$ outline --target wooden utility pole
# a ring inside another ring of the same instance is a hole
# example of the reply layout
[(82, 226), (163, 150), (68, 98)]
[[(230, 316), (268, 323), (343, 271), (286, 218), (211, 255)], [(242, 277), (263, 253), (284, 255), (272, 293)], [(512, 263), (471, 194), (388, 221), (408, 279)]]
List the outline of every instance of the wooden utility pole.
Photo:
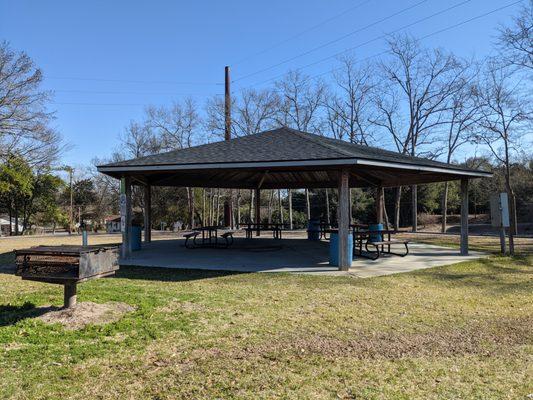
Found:
[[(225, 66), (225, 140), (228, 141), (231, 139), (231, 102), (230, 79), (230, 70), (229, 66)], [(224, 202), (224, 215), (228, 217), (225, 218), (224, 225), (229, 226), (234, 230), (234, 222), (232, 206), (233, 204), (233, 190), (230, 189), (229, 194), (229, 201)]]
[(225, 140), (231, 140), (231, 103), (230, 80), (230, 70), (228, 65), (225, 68)]
[(69, 182), (70, 194), (70, 198), (69, 227), (69, 234), (72, 234), (73, 228), (73, 185), (72, 181), (73, 177), (73, 169), (70, 167), (66, 167), (68, 168), (67, 170), (69, 174)]

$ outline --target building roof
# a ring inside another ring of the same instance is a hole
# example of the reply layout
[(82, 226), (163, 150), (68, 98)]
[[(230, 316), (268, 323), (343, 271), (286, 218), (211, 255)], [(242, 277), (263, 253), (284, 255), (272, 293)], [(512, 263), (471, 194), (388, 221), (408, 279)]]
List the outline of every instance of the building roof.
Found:
[[(490, 173), (417, 157), (413, 157), (378, 148), (354, 144), (339, 140), (282, 127), (280, 128), (230, 140), (206, 144), (99, 166), (99, 171), (115, 177), (138, 174), (151, 175), (167, 175), (173, 171), (175, 179), (166, 179), (166, 184), (179, 181), (185, 183), (189, 179), (179, 179), (179, 175), (187, 175), (192, 178), (191, 172), (197, 170), (196, 176), (203, 175), (199, 170), (240, 170), (268, 171), (271, 177), (276, 170), (287, 169), (325, 170), (347, 166), (354, 168), (364, 175), (371, 170), (389, 169), (413, 174), (422, 172), (446, 175), (446, 179), (442, 175), (439, 180), (449, 180), (464, 177), (473, 177), (490, 176)], [(366, 185), (378, 182), (389, 185), (399, 180), (373, 176), (366, 180)], [(252, 181), (235, 187), (246, 187), (253, 186), (257, 177), (253, 177)], [(333, 177), (323, 179), (332, 180), (326, 187), (335, 185)], [(266, 182), (267, 186), (274, 184), (270, 178)], [(281, 178), (275, 184), (282, 185)], [(196, 182), (197, 186), (209, 186)], [(227, 185), (228, 177), (224, 177)]]

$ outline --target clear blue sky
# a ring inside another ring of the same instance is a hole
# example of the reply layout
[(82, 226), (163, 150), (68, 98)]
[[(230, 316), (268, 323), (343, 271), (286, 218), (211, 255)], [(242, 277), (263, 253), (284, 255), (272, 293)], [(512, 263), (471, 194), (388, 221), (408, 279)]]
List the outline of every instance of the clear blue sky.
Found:
[[(144, 105), (162, 105), (191, 94), (202, 108), (207, 97), (223, 91), (223, 70), (225, 65), (232, 65), (232, 78), (236, 79), (282, 61), (368, 25), (411, 5), (416, 5), (408, 11), (309, 54), (236, 83), (235, 88), (251, 86), (293, 68), (297, 68), (362, 43), (460, 3), (465, 0), (404, 0), (331, 0), (207, 1), (203, 0), (189, 1), (58, 1), (0, 0), (0, 40), (8, 40), (13, 48), (26, 51), (43, 71), (45, 76), (44, 89), (55, 90), (53, 109), (57, 110), (56, 126), (73, 148), (65, 155), (65, 161), (75, 165), (88, 164), (92, 158), (108, 156), (118, 144), (117, 137), (131, 119), (142, 119)], [(423, 39), (426, 46), (441, 46), (462, 56), (483, 56), (489, 53), (499, 24), (508, 23), (520, 5), (515, 5), (451, 30)], [(404, 30), (420, 37), (511, 3), (514, 0), (471, 0), (453, 9)], [(383, 41), (379, 40), (357, 48), (355, 55), (361, 59), (384, 50)], [(301, 71), (312, 75), (329, 70), (335, 62), (328, 60)], [(318, 24), (322, 25), (291, 40), (285, 41)], [(261, 54), (256, 54), (283, 41), (281, 45)]]

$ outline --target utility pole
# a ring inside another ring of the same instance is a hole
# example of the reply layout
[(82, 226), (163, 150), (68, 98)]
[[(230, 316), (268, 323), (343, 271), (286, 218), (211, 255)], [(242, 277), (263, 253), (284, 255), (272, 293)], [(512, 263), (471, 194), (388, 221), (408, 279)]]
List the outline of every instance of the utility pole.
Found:
[[(231, 140), (231, 103), (230, 80), (230, 70), (229, 66), (225, 66), (225, 140), (227, 141)], [(230, 189), (229, 194), (230, 200), (225, 202), (224, 205), (225, 225), (234, 228), (234, 223), (232, 206), (233, 202), (233, 190)]]
[(71, 167), (67, 167), (67, 169), (69, 173), (69, 177), (70, 197), (70, 208), (69, 229), (69, 234), (72, 234), (73, 218), (73, 187), (72, 183), (73, 175), (73, 170)]
[(228, 65), (225, 68), (225, 140), (231, 140), (231, 103), (230, 80), (230, 70)]

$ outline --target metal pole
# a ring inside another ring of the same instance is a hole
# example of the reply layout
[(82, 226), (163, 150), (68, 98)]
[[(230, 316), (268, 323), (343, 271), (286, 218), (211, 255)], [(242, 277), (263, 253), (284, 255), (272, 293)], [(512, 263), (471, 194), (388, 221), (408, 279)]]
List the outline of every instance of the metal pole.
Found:
[(75, 306), (77, 302), (77, 285), (74, 281), (73, 283), (65, 283), (64, 286), (64, 308), (70, 308)]
[(68, 172), (69, 170), (69, 176), (70, 196), (70, 211), (69, 230), (69, 234), (72, 234), (73, 220), (73, 185), (72, 187), (73, 172), (72, 168), (69, 167)]
[(469, 206), (468, 197), (468, 179), (462, 179), (461, 182), (461, 229), (460, 252), (462, 256), (467, 256), (469, 251), (468, 240), (468, 204)]

